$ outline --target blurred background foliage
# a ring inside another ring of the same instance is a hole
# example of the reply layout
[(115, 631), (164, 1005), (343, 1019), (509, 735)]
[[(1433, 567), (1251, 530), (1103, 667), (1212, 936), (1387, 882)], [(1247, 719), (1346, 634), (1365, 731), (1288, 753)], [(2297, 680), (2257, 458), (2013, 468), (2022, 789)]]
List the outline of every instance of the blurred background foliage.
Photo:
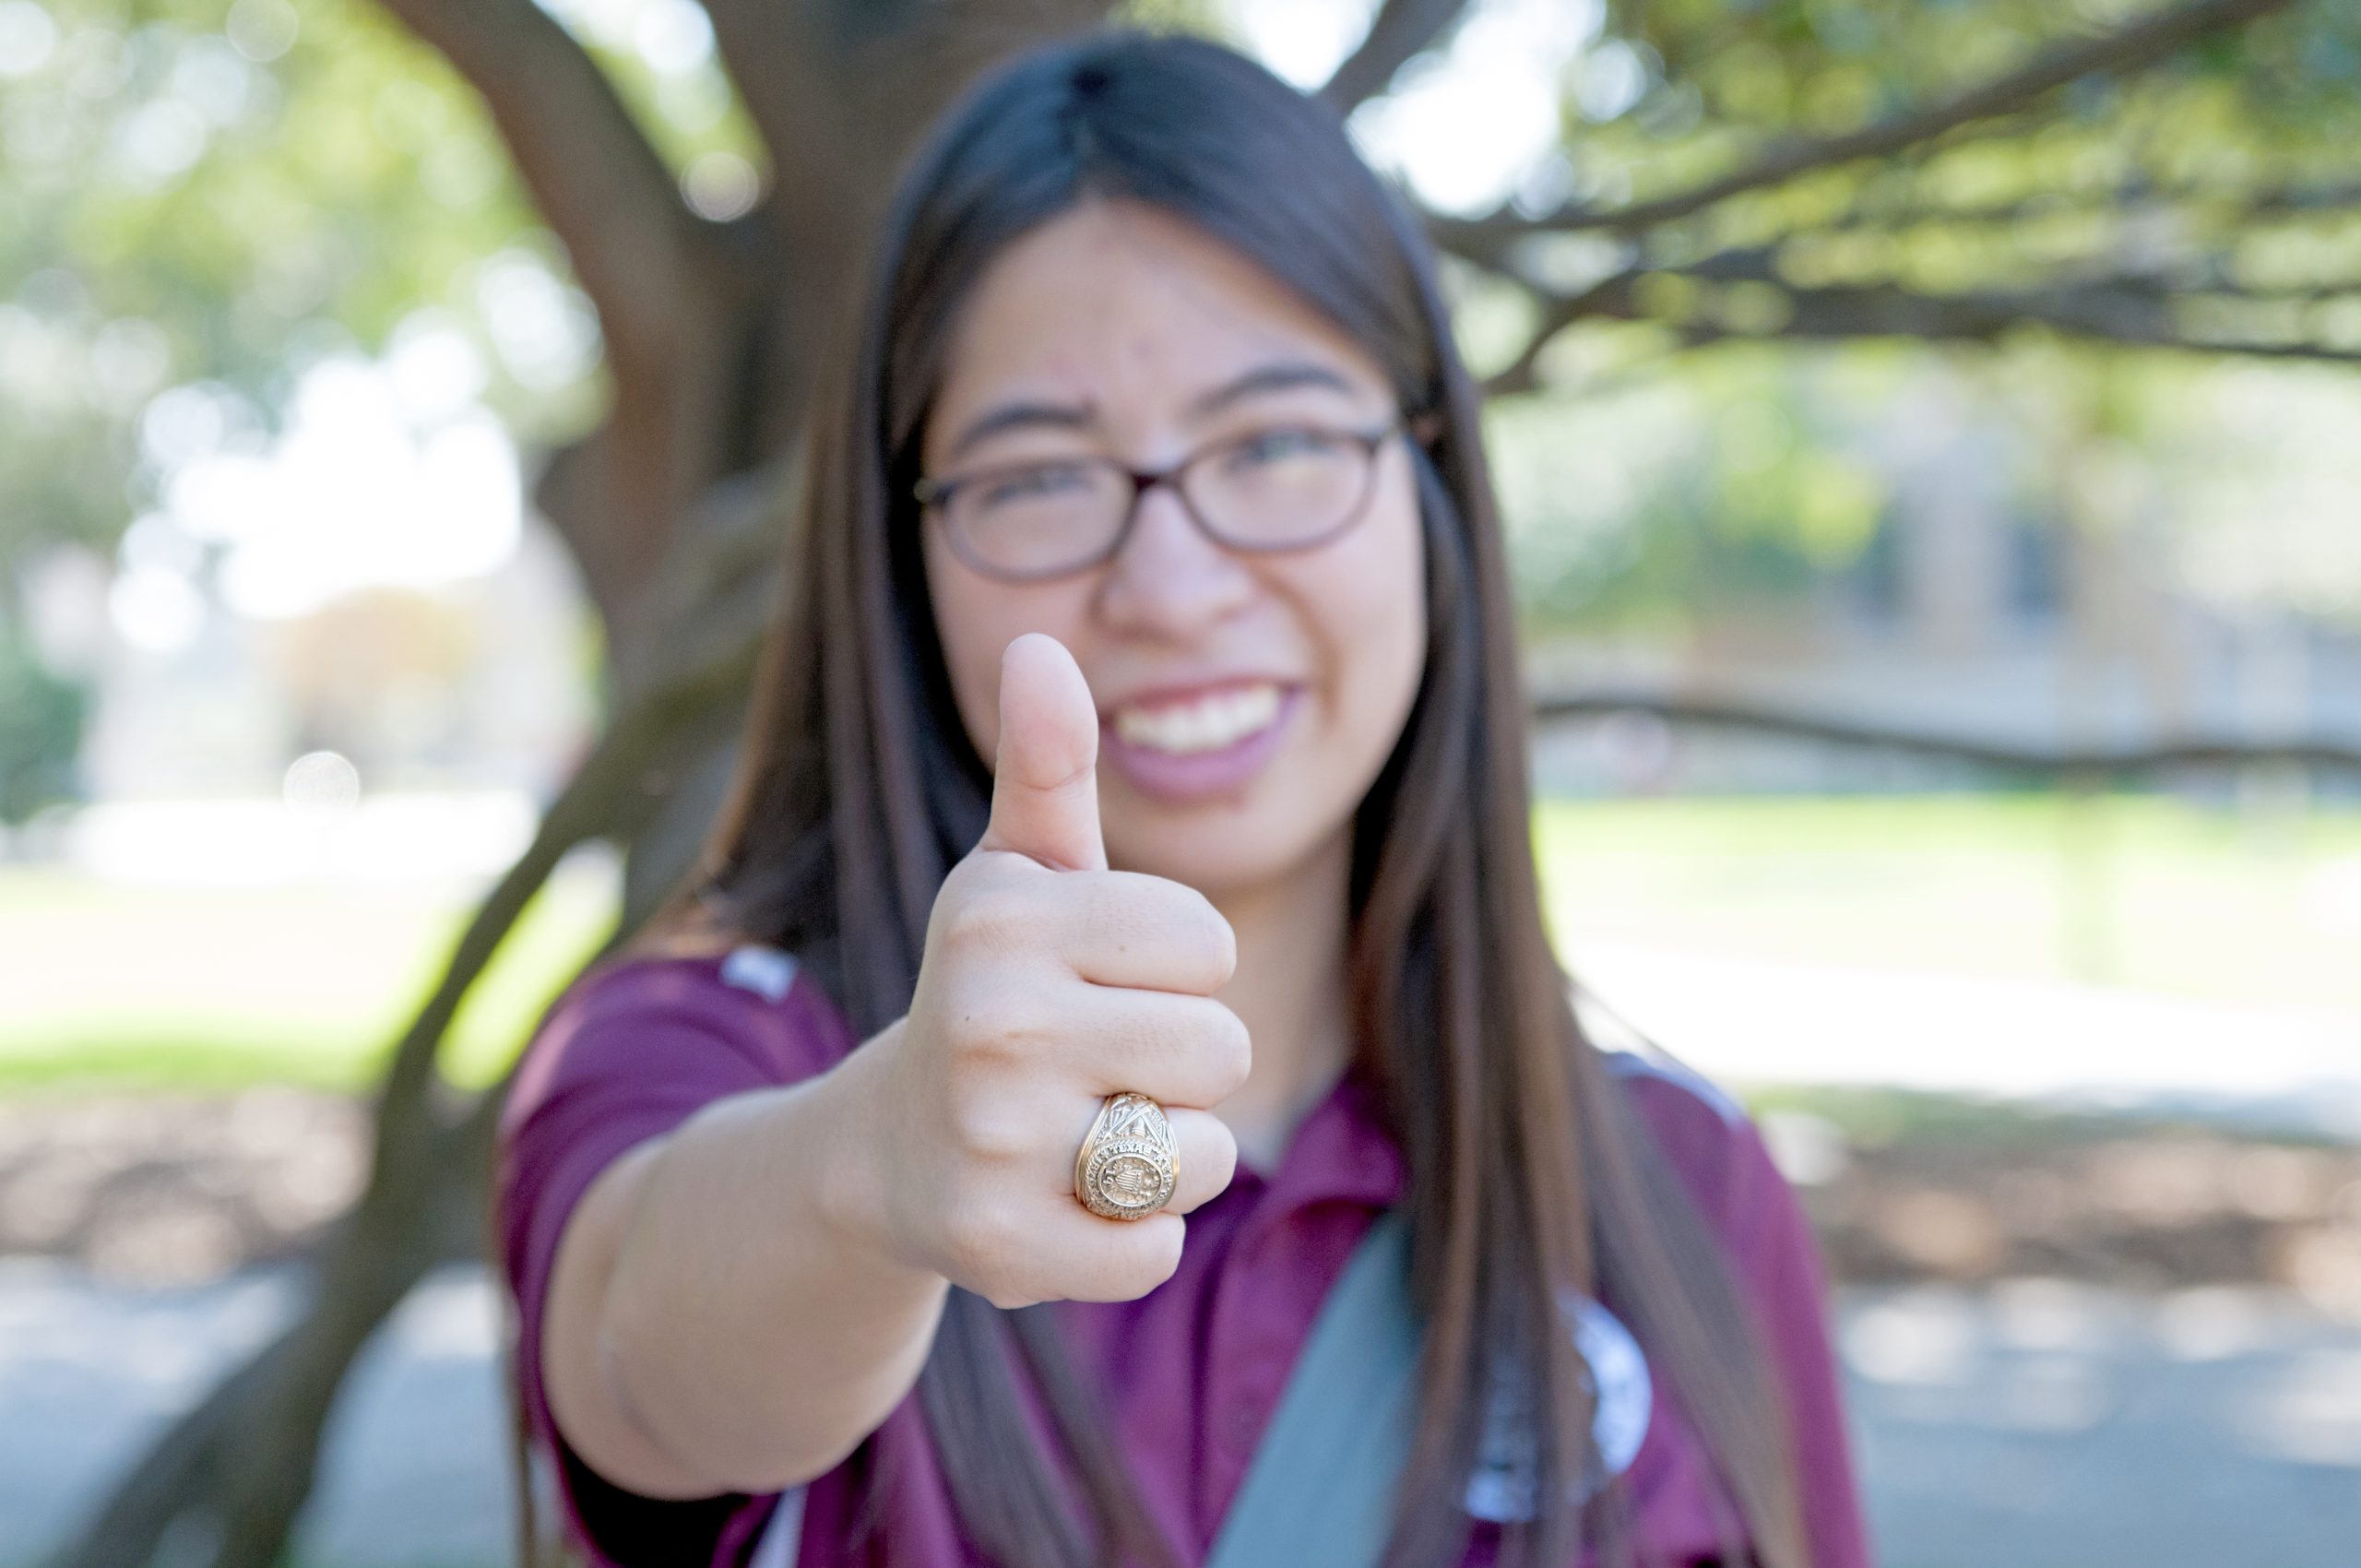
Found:
[[(1810, 337), (1786, 289), (1901, 288), (1916, 299), (2114, 288), (2140, 307), (2161, 303), (2173, 341), (2236, 343), (2261, 355), (2339, 359), (2361, 352), (2361, 200), (2350, 152), (2361, 132), (2361, 10), (2319, 3), (2209, 36), (2125, 79), (2095, 74), (2018, 112), (1896, 158), (1839, 164), (1730, 199), (1644, 238), (1592, 230), (1531, 235), (1507, 279), (1470, 264), (1459, 279), (1470, 354), (1497, 370), (1527, 345), (1541, 310), (1529, 279), (1572, 293), (1638, 258), (1645, 284), (1617, 314), (1553, 340), (1543, 400), (1606, 405), (1575, 417), (1502, 409), (1506, 466), (1535, 470), (1519, 512), (1529, 598), (1548, 618), (1706, 613), (1725, 593), (1793, 593), (1871, 548), (1888, 496), (1876, 471), (1844, 448), (1945, 324), (1896, 308), (1895, 336), (1835, 362), (1732, 347), (1667, 362), (1689, 342)], [(338, 0), (0, 0), (0, 575), (59, 540), (112, 549), (197, 450), (263, 450), (306, 369), (338, 352), (431, 359), (456, 330), (478, 351), (480, 395), (528, 447), (547, 448), (589, 431), (606, 405), (596, 315), (525, 195), (477, 95), (374, 5)], [(2045, 44), (2134, 18), (2142, 6), (1922, 0), (1679, 0), (1609, 6), (1598, 34), (1566, 51), (1556, 147), (1513, 172), (1500, 211), (1536, 218), (1569, 205), (1623, 206), (1688, 188), (1784, 137), (1852, 132), (2003, 70)], [(699, 211), (733, 218), (753, 203), (768, 162), (692, 5), (555, 2)], [(2034, 316), (2000, 331), (2005, 365), (1961, 357), (1954, 372), (2011, 421), (2169, 449), (2199, 370), (2172, 357), (2099, 355), (2067, 327)], [(1572, 516), (1596, 493), (1572, 445), (1611, 446), (1634, 423), (1664, 476), (1604, 534)], [(1213, 4), (1138, 6), (1145, 18), (1253, 40), (1251, 23)], [(1708, 257), (1767, 258), (1755, 278), (1700, 276)], [(219, 540), (181, 540), (200, 577)], [(2057, 493), (2056, 473), (2022, 472), (2027, 496)], [(1418, 62), (1395, 97), (1416, 101)]]

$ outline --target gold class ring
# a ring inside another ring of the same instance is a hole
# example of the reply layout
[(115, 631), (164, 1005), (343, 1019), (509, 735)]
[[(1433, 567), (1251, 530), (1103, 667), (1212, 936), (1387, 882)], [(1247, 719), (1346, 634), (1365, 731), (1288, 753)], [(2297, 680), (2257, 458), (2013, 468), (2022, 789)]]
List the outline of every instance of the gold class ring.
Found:
[(1077, 1154), (1074, 1170), (1074, 1195), (1091, 1213), (1112, 1219), (1139, 1219), (1158, 1210), (1169, 1200), (1177, 1185), (1178, 1165), (1177, 1143), (1164, 1108), (1145, 1095), (1126, 1091), (1107, 1096)]

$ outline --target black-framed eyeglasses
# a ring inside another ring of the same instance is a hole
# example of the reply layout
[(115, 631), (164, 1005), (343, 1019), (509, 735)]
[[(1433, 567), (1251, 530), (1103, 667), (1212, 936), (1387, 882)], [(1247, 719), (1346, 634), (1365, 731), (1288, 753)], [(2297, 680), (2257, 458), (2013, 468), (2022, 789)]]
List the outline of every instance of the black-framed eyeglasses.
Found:
[(1209, 444), (1160, 470), (1136, 470), (1109, 457), (1090, 456), (1010, 463), (940, 479), (920, 479), (912, 491), (920, 505), (940, 517), (954, 552), (974, 570), (1006, 582), (1030, 582), (1077, 573), (1114, 557), (1130, 533), (1146, 491), (1169, 482), (1199, 529), (1216, 542), (1238, 551), (1265, 552), (1309, 549), (1338, 537), (1362, 518), (1374, 488), (1377, 455), (1388, 440), (1407, 429), (1424, 438), (1432, 427), (1427, 415), (1405, 412), (1375, 431), (1342, 430), (1311, 422), (1275, 422)]

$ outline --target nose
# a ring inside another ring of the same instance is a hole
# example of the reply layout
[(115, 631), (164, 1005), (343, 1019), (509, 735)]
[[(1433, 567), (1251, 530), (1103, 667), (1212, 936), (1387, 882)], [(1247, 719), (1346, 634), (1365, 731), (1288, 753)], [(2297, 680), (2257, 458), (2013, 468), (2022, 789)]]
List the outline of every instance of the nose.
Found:
[(1183, 640), (1240, 609), (1254, 594), (1254, 577), (1249, 565), (1210, 536), (1196, 522), (1169, 481), (1152, 486), (1140, 495), (1131, 530), (1112, 562), (1101, 593), (1100, 611), (1117, 629), (1169, 639)]

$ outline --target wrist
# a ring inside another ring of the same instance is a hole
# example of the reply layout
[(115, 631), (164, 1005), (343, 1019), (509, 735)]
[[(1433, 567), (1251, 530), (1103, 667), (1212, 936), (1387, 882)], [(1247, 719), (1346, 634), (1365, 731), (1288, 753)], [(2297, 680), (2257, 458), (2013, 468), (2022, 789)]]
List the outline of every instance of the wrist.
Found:
[(815, 1085), (828, 1103), (819, 1120), (830, 1144), (814, 1193), (817, 1221), (836, 1242), (893, 1272), (940, 1282), (943, 1277), (921, 1262), (901, 1236), (892, 1194), (896, 1166), (888, 1132), (893, 1109), (888, 1092), (893, 1057), (897, 1051), (906, 1021), (898, 1018), (856, 1049)]

